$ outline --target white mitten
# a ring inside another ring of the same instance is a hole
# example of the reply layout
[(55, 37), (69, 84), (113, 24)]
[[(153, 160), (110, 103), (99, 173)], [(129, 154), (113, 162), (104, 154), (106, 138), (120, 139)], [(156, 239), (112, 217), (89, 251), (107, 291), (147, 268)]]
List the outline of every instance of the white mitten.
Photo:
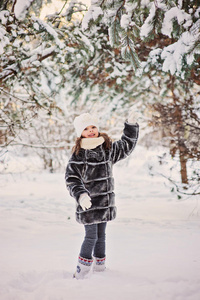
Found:
[(88, 209), (92, 206), (91, 199), (88, 195), (87, 193), (84, 193), (80, 195), (79, 199), (79, 203), (81, 207), (84, 211), (87, 209)]

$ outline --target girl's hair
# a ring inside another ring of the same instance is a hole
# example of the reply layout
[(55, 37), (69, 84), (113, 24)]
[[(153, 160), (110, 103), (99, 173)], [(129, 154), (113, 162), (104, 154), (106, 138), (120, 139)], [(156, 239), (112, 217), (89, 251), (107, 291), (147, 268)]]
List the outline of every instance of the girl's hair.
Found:
[[(103, 143), (104, 149), (110, 149), (111, 147), (112, 141), (110, 137), (105, 133), (99, 133), (99, 136), (102, 136), (104, 138), (105, 142)], [(74, 147), (72, 148), (72, 152), (76, 154), (77, 155), (78, 155), (81, 148), (81, 141), (83, 137), (81, 137), (83, 136), (79, 137), (76, 139)]]

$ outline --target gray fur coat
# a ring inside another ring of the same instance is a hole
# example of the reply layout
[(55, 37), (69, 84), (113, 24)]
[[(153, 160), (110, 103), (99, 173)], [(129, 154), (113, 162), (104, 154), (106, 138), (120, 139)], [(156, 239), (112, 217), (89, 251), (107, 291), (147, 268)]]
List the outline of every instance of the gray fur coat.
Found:
[[(138, 124), (132, 125), (126, 122), (124, 126), (123, 135), (119, 141), (113, 142), (110, 150), (104, 150), (103, 144), (98, 146), (94, 149), (88, 150), (81, 148), (81, 149), (78, 155), (73, 154), (70, 159), (67, 166), (65, 175), (66, 185), (70, 193), (70, 195), (76, 199), (76, 220), (82, 224), (92, 224), (110, 221), (116, 217), (116, 212), (114, 188), (114, 180), (112, 172), (112, 165), (131, 154), (136, 145), (139, 132), (139, 128)], [(85, 211), (84, 212), (79, 204), (79, 196), (83, 193), (88, 193), (92, 201), (92, 207)]]

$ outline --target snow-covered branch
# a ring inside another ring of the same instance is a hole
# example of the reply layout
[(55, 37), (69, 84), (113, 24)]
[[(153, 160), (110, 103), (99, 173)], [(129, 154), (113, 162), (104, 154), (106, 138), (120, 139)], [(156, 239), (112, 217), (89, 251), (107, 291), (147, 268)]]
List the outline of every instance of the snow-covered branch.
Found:
[[(121, 47), (123, 60), (129, 60), (136, 70), (141, 64), (135, 63), (141, 57), (145, 61), (149, 59), (148, 55), (151, 51), (146, 51), (146, 56), (143, 55), (143, 48), (154, 50), (158, 48), (162, 49), (161, 54), (158, 58), (157, 62), (162, 60), (162, 71), (169, 72), (173, 75), (175, 74), (183, 78), (187, 78), (189, 70), (194, 68), (195, 63), (200, 55), (199, 45), (200, 41), (199, 25), (200, 15), (200, 8), (192, 4), (188, 7), (182, 2), (163, 1), (163, 0), (140, 2), (142, 1), (117, 0), (119, 1), (92, 1), (89, 9), (83, 20), (82, 25), (83, 30), (94, 32), (94, 27), (98, 28), (99, 21), (105, 23), (108, 27), (109, 37), (112, 47)], [(124, 47), (124, 40), (130, 40), (129, 45)], [(155, 65), (153, 61), (151, 65)]]

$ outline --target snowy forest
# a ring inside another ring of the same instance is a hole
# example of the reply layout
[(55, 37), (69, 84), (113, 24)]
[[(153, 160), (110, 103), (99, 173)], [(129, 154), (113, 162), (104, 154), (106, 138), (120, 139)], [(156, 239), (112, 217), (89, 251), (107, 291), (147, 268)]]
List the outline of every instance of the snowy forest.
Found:
[[(22, 155), (38, 155), (43, 161), (44, 168), (54, 173), (63, 163), (63, 158), (74, 143), (73, 118), (81, 112), (90, 110), (100, 115), (102, 122), (102, 130), (109, 131), (113, 138), (118, 135), (118, 123), (127, 116), (129, 109), (134, 107), (140, 115), (141, 135), (140, 143), (147, 147), (163, 146), (164, 152), (158, 159), (160, 164), (167, 163), (167, 157), (175, 162), (173, 167), (170, 162), (169, 169), (180, 169), (180, 180), (173, 178), (173, 171), (162, 175), (169, 179), (172, 185), (172, 190), (178, 193), (199, 194), (199, 175), (200, 146), (199, 142), (200, 126), (200, 81), (199, 77), (200, 63), (200, 9), (198, 1), (92, 1), (89, 7), (80, 1), (63, 1), (63, 5), (59, 12), (49, 14), (47, 9), (45, 17), (41, 18), (41, 11), (49, 1), (9, 0), (0, 2), (0, 52), (1, 56), (0, 89), (1, 110), (0, 115), (0, 129), (1, 163), (5, 162), (7, 152), (14, 150)], [(150, 165), (151, 173), (155, 172)]]
[[(16, 0), (0, 0), (0, 242), (1, 246), (0, 265), (0, 300), (100, 300), (104, 299), (125, 300), (200, 300), (199, 220), (200, 172), (200, 0)], [(76, 281), (73, 277), (85, 229), (75, 221), (75, 202), (66, 189), (64, 174), (76, 137), (73, 122), (74, 118), (85, 111), (99, 116), (100, 132), (107, 132), (114, 142), (120, 138), (130, 111), (134, 111), (140, 128), (138, 143), (132, 154), (113, 168), (115, 183), (117, 218), (108, 224), (106, 235), (106, 272), (93, 272), (90, 278)]]

